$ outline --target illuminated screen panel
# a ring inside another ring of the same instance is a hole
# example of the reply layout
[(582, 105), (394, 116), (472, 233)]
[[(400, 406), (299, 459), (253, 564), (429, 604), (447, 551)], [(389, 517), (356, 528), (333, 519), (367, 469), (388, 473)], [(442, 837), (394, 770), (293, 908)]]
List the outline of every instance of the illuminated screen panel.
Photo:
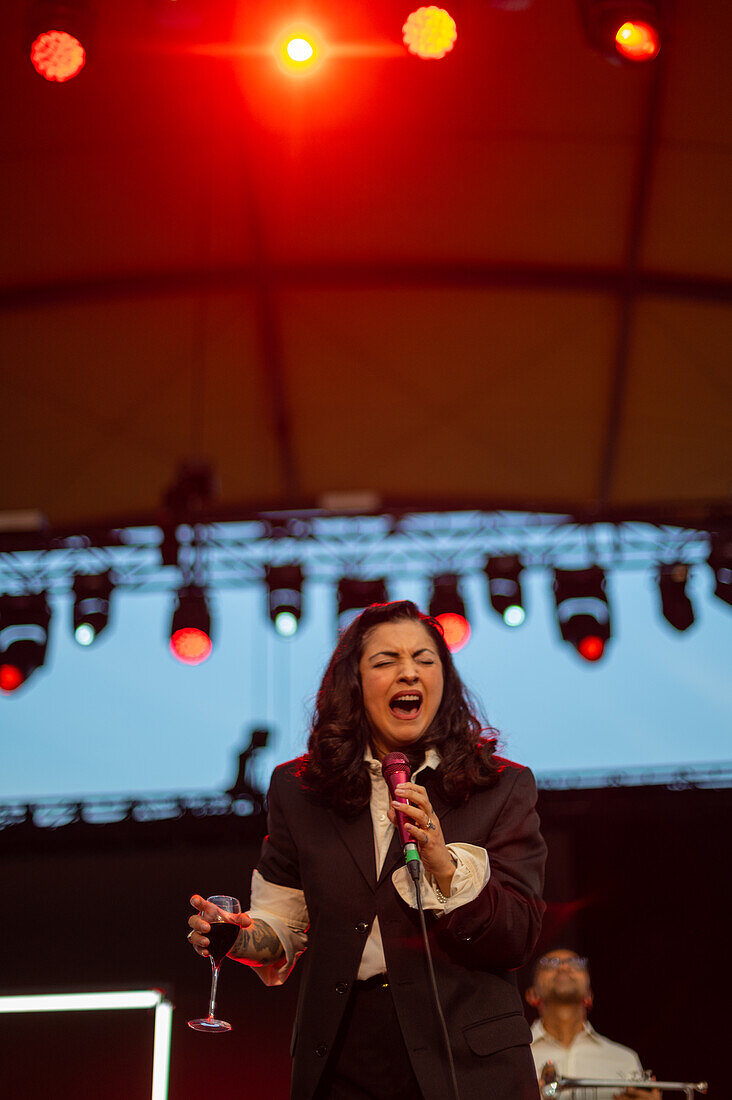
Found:
[[(3, 1020), (4, 1050), (12, 1054), (4, 1070), (4, 1087), (19, 1089), (18, 1095), (40, 1095), (42, 1090), (48, 1095), (91, 1095), (90, 1089), (103, 1094), (107, 1100), (116, 1098), (166, 1100), (168, 1093), (172, 1007), (159, 990), (0, 996), (0, 1013), (6, 1016)], [(153, 1027), (152, 1058), (150, 1048), (151, 1015)]]

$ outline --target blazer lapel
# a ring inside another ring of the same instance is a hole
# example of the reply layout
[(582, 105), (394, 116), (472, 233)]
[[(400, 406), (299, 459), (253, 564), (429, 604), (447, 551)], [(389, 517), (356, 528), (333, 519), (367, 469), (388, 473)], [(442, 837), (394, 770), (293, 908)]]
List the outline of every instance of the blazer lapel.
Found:
[(374, 891), (376, 887), (376, 875), (373, 826), (370, 810), (368, 806), (354, 819), (344, 819), (333, 811), (328, 811), (335, 830), (354, 860), (371, 890)]

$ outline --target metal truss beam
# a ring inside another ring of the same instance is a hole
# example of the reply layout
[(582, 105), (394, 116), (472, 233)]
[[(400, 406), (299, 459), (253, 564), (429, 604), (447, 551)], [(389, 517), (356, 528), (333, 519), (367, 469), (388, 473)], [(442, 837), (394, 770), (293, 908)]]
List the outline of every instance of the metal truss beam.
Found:
[[(262, 812), (262, 805), (257, 801), (232, 795), (227, 791), (156, 794), (144, 796), (91, 796), (81, 800), (62, 797), (0, 803), (0, 832), (23, 826), (56, 831), (70, 825), (101, 826), (126, 823), (135, 824), (191, 820), (214, 817), (253, 817)], [(643, 767), (577, 771), (537, 774), (537, 787), (546, 791), (642, 786), (666, 787), (673, 790), (729, 788), (732, 784), (732, 765), (723, 762), (657, 768)]]
[(423, 579), (449, 571), (463, 576), (480, 572), (489, 556), (518, 555), (526, 569), (584, 568), (595, 563), (606, 570), (647, 570), (661, 563), (683, 562), (690, 565), (706, 562), (709, 552), (709, 533), (703, 530), (645, 523), (576, 523), (569, 517), (516, 513), (463, 512), (457, 513), (411, 513), (402, 515), (342, 516), (276, 514), (240, 523), (181, 524), (177, 528), (178, 566), (162, 565), (160, 527), (131, 528), (115, 531), (99, 546), (83, 535), (56, 540), (42, 549), (0, 552), (0, 594), (44, 590), (54, 594), (69, 590), (77, 573), (99, 573), (110, 569), (115, 587), (135, 591), (174, 590), (183, 581), (194, 580), (210, 588), (233, 588), (263, 583), (266, 565), (298, 562), (309, 580), (335, 584), (343, 576)]

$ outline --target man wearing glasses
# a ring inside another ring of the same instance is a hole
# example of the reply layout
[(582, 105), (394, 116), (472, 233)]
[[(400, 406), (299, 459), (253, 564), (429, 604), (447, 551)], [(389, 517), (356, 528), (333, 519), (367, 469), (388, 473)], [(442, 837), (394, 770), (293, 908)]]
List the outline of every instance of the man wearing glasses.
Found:
[[(568, 949), (559, 948), (543, 956), (536, 965), (531, 986), (526, 992), (526, 1001), (540, 1013), (532, 1028), (532, 1052), (540, 1084), (546, 1083), (545, 1069), (550, 1062), (557, 1074), (566, 1077), (627, 1080), (643, 1078), (643, 1068), (636, 1052), (598, 1034), (589, 1023), (587, 1015), (593, 1000), (587, 959)], [(584, 1100), (583, 1093), (606, 1100), (661, 1100), (661, 1091), (640, 1089), (628, 1084), (618, 1090), (574, 1090), (581, 1093), (572, 1100)]]

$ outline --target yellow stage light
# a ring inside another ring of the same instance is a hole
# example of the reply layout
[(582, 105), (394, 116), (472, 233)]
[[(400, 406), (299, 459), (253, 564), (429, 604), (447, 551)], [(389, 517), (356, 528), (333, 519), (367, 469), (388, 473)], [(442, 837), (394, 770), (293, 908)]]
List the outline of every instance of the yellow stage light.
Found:
[(436, 6), (419, 7), (409, 15), (403, 27), (403, 37), (404, 43), (410, 52), (423, 59), (440, 59), (453, 49), (457, 36), (456, 23), (447, 11)]
[(301, 26), (291, 27), (279, 35), (275, 49), (276, 57), (281, 68), (291, 74), (303, 74), (317, 66), (323, 55), (323, 46), (318, 35), (308, 27)]

